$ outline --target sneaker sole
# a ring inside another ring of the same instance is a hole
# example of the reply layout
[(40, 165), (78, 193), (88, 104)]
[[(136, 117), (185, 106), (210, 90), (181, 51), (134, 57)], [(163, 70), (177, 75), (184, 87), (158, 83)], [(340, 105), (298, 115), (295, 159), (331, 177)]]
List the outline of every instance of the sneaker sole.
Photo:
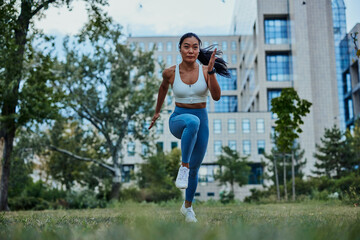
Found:
[(187, 189), (187, 186), (179, 186), (176, 184), (175, 184), (177, 188), (182, 189)]

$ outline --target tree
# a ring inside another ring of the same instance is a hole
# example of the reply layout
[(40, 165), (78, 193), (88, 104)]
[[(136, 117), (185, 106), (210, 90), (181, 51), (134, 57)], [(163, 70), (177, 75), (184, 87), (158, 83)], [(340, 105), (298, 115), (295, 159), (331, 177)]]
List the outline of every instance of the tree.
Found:
[(304, 99), (300, 99), (296, 91), (292, 88), (286, 88), (281, 90), (281, 94), (279, 97), (272, 99), (271, 103), (272, 105), (272, 112), (277, 114), (278, 118), (275, 122), (275, 130), (278, 134), (276, 141), (276, 145), (279, 150), (282, 154), (284, 167), (284, 182), (285, 200), (287, 200), (286, 179), (286, 153), (291, 153), (292, 179), (292, 196), (293, 202), (295, 199), (295, 169), (294, 154), (292, 150), (293, 145), (295, 140), (300, 136), (297, 134), (302, 132), (302, 130), (299, 126), (303, 124), (302, 117), (304, 117), (310, 112), (310, 108), (312, 104), (308, 101)]
[[(32, 23), (34, 18), (39, 16), (50, 6), (60, 6), (65, 4), (70, 6), (71, 0), (41, 0), (37, 1), (21, 0), (10, 0), (1, 3), (0, 14), (0, 105), (1, 112), (0, 123), (0, 139), (4, 138), (1, 181), (0, 188), (0, 210), (9, 210), (7, 202), (11, 157), (16, 130), (20, 127), (35, 121), (41, 122), (45, 119), (51, 119), (55, 117), (58, 111), (58, 105), (59, 97), (55, 94), (53, 85), (56, 83), (56, 77), (52, 71), (54, 60), (49, 53), (45, 53), (37, 51), (31, 45), (33, 38), (41, 38), (47, 40), (50, 38), (44, 36), (37, 31)], [(104, 5), (107, 0), (88, 0), (91, 5)]]
[(324, 174), (330, 178), (336, 177), (335, 178), (341, 177), (345, 172), (352, 171), (356, 163), (354, 160), (354, 155), (348, 140), (344, 136), (335, 124), (331, 129), (325, 129), (324, 135), (321, 139), (321, 145), (317, 144), (316, 146), (317, 152), (313, 155), (318, 161), (314, 164), (317, 170), (313, 171), (316, 174), (320, 175)]
[[(46, 138), (48, 138), (45, 143), (42, 143), (43, 147), (48, 141), (59, 148), (66, 149), (72, 153), (90, 158), (106, 159), (110, 157), (108, 153), (103, 151), (104, 146), (97, 133), (88, 129), (83, 129), (79, 122), (75, 120), (60, 118), (54, 124), (50, 131), (46, 131)], [(46, 160), (45, 162), (47, 174), (51, 176), (54, 180), (58, 181), (68, 190), (70, 191), (75, 182), (92, 189), (96, 186), (100, 187), (100, 179), (99, 175), (107, 174), (110, 179), (111, 175), (107, 173), (101, 173), (104, 169), (96, 169), (98, 166), (88, 162), (77, 162), (70, 156), (54, 151), (48, 151), (45, 147), (40, 154), (45, 156)]]
[(215, 175), (215, 179), (219, 181), (221, 185), (225, 185), (229, 182), (231, 189), (231, 193), (230, 191), (231, 196), (234, 196), (234, 184), (237, 183), (241, 186), (248, 183), (249, 176), (251, 168), (247, 161), (247, 157), (241, 157), (237, 151), (231, 149), (226, 145), (223, 149), (225, 154), (221, 154), (218, 159), (216, 163), (220, 166), (220, 171)]
[(352, 161), (349, 161), (347, 165), (349, 165), (345, 168), (351, 170), (349, 171), (354, 171), (354, 169), (357, 169), (357, 174), (360, 175), (360, 119), (356, 119), (354, 126), (354, 129), (351, 131), (347, 131), (346, 134), (346, 138), (351, 150), (352, 154)]
[(172, 199), (176, 199), (181, 197), (181, 191), (177, 188), (175, 186), (174, 182), (176, 178), (178, 169), (180, 165), (180, 150), (176, 148), (167, 154), (160, 152), (152, 154), (144, 159), (144, 163), (140, 164), (140, 168), (137, 174), (138, 182), (139, 187), (144, 191), (145, 200), (158, 202), (159, 201), (164, 201)]
[(66, 149), (53, 145), (52, 149), (68, 155), (79, 160), (90, 161), (97, 164), (110, 172), (113, 177), (111, 197), (118, 199), (121, 182), (121, 176), (122, 162), (127, 144), (137, 141), (147, 142), (153, 139), (153, 133), (147, 130), (149, 120), (152, 115), (159, 81), (154, 74), (155, 65), (151, 52), (136, 51), (130, 48), (124, 40), (124, 36), (121, 33), (121, 26), (114, 23), (110, 17), (106, 21), (102, 21), (104, 14), (97, 9), (93, 9), (90, 20), (72, 43), (69, 38), (65, 39), (64, 44), (66, 59), (61, 65), (59, 70), (67, 92), (67, 100), (65, 104), (71, 108), (75, 118), (79, 118), (83, 123), (91, 126), (92, 131), (96, 131), (100, 135), (105, 151), (109, 154), (109, 158), (98, 159), (86, 157), (73, 153)]

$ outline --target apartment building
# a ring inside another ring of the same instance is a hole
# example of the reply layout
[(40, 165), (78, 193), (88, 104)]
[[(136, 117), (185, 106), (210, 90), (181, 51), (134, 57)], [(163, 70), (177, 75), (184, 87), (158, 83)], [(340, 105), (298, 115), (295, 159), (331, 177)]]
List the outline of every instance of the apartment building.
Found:
[[(250, 36), (240, 36), (240, 46), (244, 45), (245, 50), (240, 52), (240, 59), (239, 64), (241, 84), (239, 89), (241, 97), (241, 111), (271, 111), (271, 100), (280, 95), (282, 89), (288, 87), (294, 87), (301, 98), (305, 99), (313, 103), (310, 114), (304, 119), (303, 132), (300, 136), (299, 142), (304, 150), (307, 164), (304, 170), (305, 175), (310, 175), (316, 160), (313, 156), (315, 150), (315, 144), (319, 143), (325, 128), (330, 128), (335, 124), (339, 126), (340, 121), (335, 52), (332, 9), (332, 2), (328, 0), (306, 1), (272, 0), (257, 0), (256, 12), (257, 12)], [(237, 5), (238, 9), (234, 10), (234, 20), (237, 19), (236, 14), (241, 14), (241, 5)], [(274, 116), (271, 114), (272, 122), (270, 126), (274, 126)], [(233, 22), (234, 27), (237, 22)]]

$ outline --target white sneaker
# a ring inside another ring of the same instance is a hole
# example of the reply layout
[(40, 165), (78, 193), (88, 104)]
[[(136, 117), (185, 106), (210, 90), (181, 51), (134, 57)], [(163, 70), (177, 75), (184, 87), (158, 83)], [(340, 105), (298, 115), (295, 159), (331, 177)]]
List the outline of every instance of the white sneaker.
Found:
[(176, 180), (175, 184), (177, 188), (184, 189), (186, 189), (188, 187), (189, 169), (186, 167), (180, 166)]
[(186, 209), (184, 204), (183, 204), (180, 210), (180, 211), (185, 217), (185, 221), (188, 222), (197, 222), (196, 216), (195, 212), (194, 212), (192, 207), (187, 208)]

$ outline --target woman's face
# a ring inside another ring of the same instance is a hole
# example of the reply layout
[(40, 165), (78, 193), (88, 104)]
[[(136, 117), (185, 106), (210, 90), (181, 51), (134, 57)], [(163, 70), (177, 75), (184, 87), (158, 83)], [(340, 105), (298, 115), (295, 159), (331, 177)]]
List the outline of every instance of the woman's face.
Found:
[(180, 53), (182, 57), (183, 61), (188, 62), (192, 62), (196, 61), (197, 57), (198, 57), (200, 48), (199, 43), (199, 41), (194, 37), (190, 37), (184, 39), (180, 47)]

